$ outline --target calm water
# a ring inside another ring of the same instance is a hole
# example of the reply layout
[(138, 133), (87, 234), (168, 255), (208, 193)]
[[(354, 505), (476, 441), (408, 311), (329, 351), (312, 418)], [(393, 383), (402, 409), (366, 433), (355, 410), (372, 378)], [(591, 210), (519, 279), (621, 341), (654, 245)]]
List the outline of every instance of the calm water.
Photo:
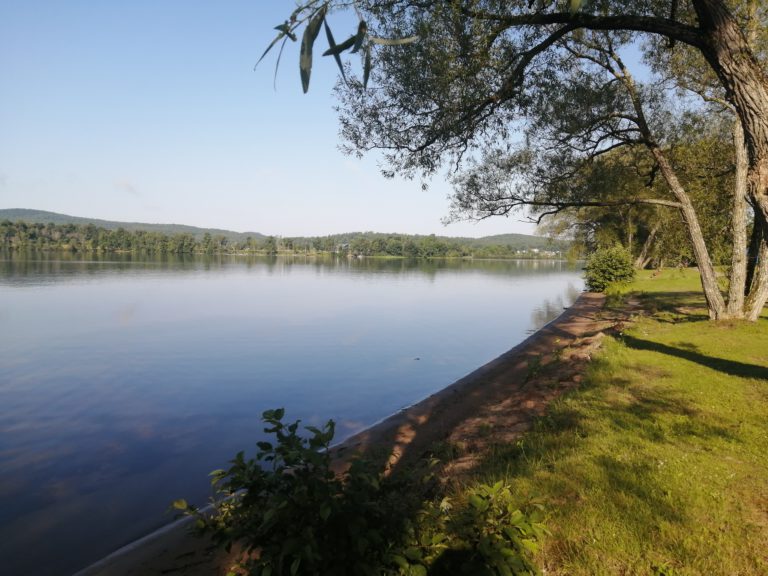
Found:
[(4, 574), (70, 574), (172, 519), (167, 504), (179, 496), (203, 505), (209, 494), (207, 472), (223, 466), (239, 449), (250, 449), (261, 436), (260, 413), (267, 408), (286, 406), (289, 418), (316, 425), (335, 418), (339, 440), (440, 389), (515, 345), (573, 301), (582, 287), (579, 270), (557, 262), (352, 260), (324, 260), (233, 258), (144, 259), (135, 256), (83, 259), (79, 256), (35, 258), (0, 254), (0, 565)]

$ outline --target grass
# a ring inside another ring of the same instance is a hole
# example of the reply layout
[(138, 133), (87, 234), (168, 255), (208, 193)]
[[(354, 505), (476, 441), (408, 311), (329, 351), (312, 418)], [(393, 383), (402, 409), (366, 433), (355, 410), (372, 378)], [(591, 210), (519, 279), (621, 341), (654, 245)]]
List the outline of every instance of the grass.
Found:
[(627, 324), (623, 332), (606, 338), (601, 353), (592, 361), (579, 391), (554, 403), (531, 432), (514, 445), (497, 446), (470, 482), (509, 481), (522, 505), (533, 500), (545, 505), (550, 532), (535, 560), (547, 574), (591, 575), (598, 574), (745, 574), (768, 574), (768, 321), (765, 313), (758, 323), (714, 323), (707, 320), (697, 276), (689, 271), (670, 270), (656, 277), (644, 273), (625, 293), (612, 296), (614, 306), (631, 295), (652, 313)]

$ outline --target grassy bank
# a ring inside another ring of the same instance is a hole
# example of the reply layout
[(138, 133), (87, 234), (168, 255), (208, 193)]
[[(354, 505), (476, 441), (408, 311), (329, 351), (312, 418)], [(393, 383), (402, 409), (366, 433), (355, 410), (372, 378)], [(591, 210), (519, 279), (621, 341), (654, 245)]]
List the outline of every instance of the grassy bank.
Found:
[(670, 270), (654, 277), (645, 273), (624, 294), (613, 297), (613, 305), (623, 306), (632, 299), (648, 312), (617, 328), (587, 370), (580, 390), (553, 403), (547, 414), (517, 444), (496, 447), (466, 484), (507, 480), (522, 505), (533, 500), (545, 505), (550, 533), (544, 540), (536, 562), (550, 574), (768, 574), (768, 316), (755, 324), (739, 323), (718, 324), (707, 321), (696, 272)]

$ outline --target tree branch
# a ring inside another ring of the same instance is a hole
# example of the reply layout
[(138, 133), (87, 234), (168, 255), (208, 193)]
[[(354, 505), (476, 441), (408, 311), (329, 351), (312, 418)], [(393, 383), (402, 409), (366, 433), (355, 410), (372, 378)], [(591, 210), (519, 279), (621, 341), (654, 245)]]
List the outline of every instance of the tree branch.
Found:
[(574, 28), (584, 28), (594, 30), (622, 30), (651, 33), (663, 36), (699, 48), (704, 48), (707, 39), (699, 28), (683, 24), (670, 18), (636, 15), (610, 15), (606, 16), (581, 13), (560, 12), (550, 13), (539, 13), (512, 15), (502, 15), (462, 8), (461, 12), (466, 16), (479, 19), (495, 21), (511, 28), (519, 27), (558, 24), (565, 24), (570, 25)]

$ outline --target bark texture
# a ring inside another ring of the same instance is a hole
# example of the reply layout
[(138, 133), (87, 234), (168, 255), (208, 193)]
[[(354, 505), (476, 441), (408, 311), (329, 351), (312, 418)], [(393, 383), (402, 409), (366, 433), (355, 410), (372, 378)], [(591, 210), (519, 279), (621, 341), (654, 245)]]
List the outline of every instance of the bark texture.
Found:
[(764, 227), (768, 220), (768, 77), (750, 50), (748, 39), (739, 27), (738, 23), (722, 0), (692, 0), (705, 41), (700, 48), (725, 88), (729, 100), (733, 105), (744, 129), (745, 143), (748, 155), (747, 186), (748, 194), (755, 208), (756, 217)]
[(732, 249), (730, 279), (727, 310), (728, 317), (740, 317), (744, 311), (744, 300), (747, 289), (747, 249), (748, 245), (747, 230), (747, 183), (748, 161), (744, 140), (743, 129), (738, 119), (734, 123), (735, 173), (735, 182), (731, 223), (732, 243)]

